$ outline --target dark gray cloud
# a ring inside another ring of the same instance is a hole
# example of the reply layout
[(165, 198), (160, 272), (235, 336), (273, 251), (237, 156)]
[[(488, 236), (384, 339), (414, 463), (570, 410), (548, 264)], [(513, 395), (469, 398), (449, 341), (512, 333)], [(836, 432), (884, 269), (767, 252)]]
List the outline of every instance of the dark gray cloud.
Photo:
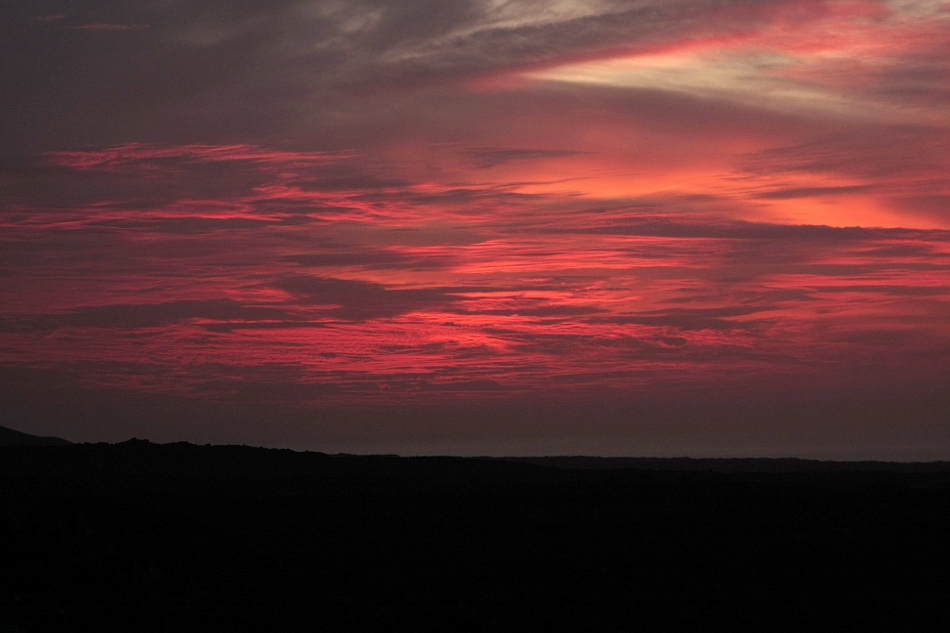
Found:
[[(247, 195), (256, 188), (273, 181), (275, 176), (251, 158), (238, 158), (215, 160), (203, 159), (180, 150), (177, 156), (168, 151), (166, 156), (148, 157), (149, 146), (131, 146), (125, 154), (132, 154), (137, 147), (140, 155), (123, 157), (122, 150), (112, 150), (119, 158), (113, 163), (94, 164), (81, 168), (69, 163), (69, 158), (55, 153), (30, 156), (17, 164), (10, 160), (7, 165), (0, 164), (0, 191), (9, 203), (28, 203), (35, 208), (73, 208), (93, 203), (100, 205), (106, 203), (115, 207), (121, 205), (128, 209), (148, 209), (170, 204), (182, 199), (224, 201)], [(100, 153), (91, 151), (75, 160), (94, 160)]]
[(300, 303), (329, 307), (328, 312), (337, 318), (352, 321), (361, 321), (379, 318), (388, 318), (416, 310), (445, 306), (457, 300), (446, 290), (438, 288), (410, 289), (388, 289), (384, 285), (363, 281), (308, 276), (283, 279), (276, 282), (273, 286), (294, 294)]
[(411, 253), (389, 250), (376, 250), (360, 249), (357, 253), (350, 249), (342, 249), (337, 250), (285, 256), (282, 261), (292, 262), (304, 267), (316, 268), (342, 266), (352, 266), (373, 269), (436, 270), (444, 267), (451, 261), (448, 256), (415, 255)]
[(673, 308), (668, 310), (648, 312), (643, 314), (601, 317), (591, 317), (593, 323), (630, 324), (673, 327), (685, 331), (708, 330), (743, 330), (750, 329), (751, 325), (738, 322), (732, 318), (751, 315), (772, 309), (772, 305), (760, 306), (738, 306), (723, 308)]
[(950, 293), (950, 285), (918, 286), (908, 286), (864, 284), (860, 285), (846, 285), (826, 286), (818, 285), (813, 288), (815, 292), (830, 293), (857, 293), (882, 294), (896, 296), (921, 297), (947, 297)]
[(930, 43), (929, 50), (918, 50), (913, 57), (893, 61), (871, 77), (865, 90), (873, 97), (880, 97), (910, 106), (937, 107), (947, 103), (950, 97), (950, 35), (944, 31), (941, 39)]
[(935, 221), (943, 227), (950, 218), (950, 129), (938, 126), (882, 124), (870, 126), (862, 124), (841, 132), (820, 136), (807, 142), (767, 149), (746, 157), (741, 169), (744, 174), (759, 176), (791, 176), (812, 175), (859, 183), (836, 186), (788, 187), (752, 193), (752, 198), (782, 200), (804, 197), (833, 196), (855, 194), (872, 194), (891, 209), (903, 215)]
[(554, 158), (558, 158), (580, 154), (581, 152), (569, 150), (545, 149), (510, 149), (495, 147), (477, 147), (460, 150), (462, 154), (470, 158), (477, 168), (488, 168), (514, 161), (524, 161)]
[[(932, 240), (943, 232), (920, 231), (913, 229), (892, 229), (857, 227), (836, 227), (824, 225), (784, 224), (699, 218), (675, 214), (667, 210), (675, 207), (677, 199), (674, 195), (670, 200), (654, 199), (644, 213), (636, 207), (621, 207), (610, 209), (590, 209), (586, 210), (595, 220), (585, 222), (579, 227), (544, 227), (544, 233), (579, 233), (633, 235), (676, 238), (724, 238), (747, 241), (786, 241), (790, 244), (860, 242), (889, 239), (902, 240), (915, 238), (923, 240)], [(579, 210), (578, 215), (586, 212)]]
[(87, 327), (113, 329), (155, 328), (194, 319), (228, 322), (238, 322), (268, 320), (287, 320), (291, 317), (283, 308), (246, 306), (228, 299), (209, 300), (186, 300), (154, 304), (118, 304), (84, 307), (57, 314), (37, 315), (5, 319), (4, 323), (6, 331), (41, 330), (50, 330), (62, 327)]
[(933, 193), (926, 195), (904, 195), (892, 197), (891, 202), (900, 208), (931, 218), (942, 223), (950, 220), (950, 178), (945, 182), (933, 183)]
[(945, 128), (935, 126), (883, 124), (857, 124), (840, 133), (826, 135), (804, 143), (767, 149), (748, 156), (743, 167), (747, 172), (759, 174), (774, 174), (786, 172), (831, 173), (873, 179), (904, 177), (919, 179), (923, 177), (945, 177), (945, 163), (950, 145), (950, 135)]
[(88, 226), (98, 226), (119, 229), (134, 229), (157, 233), (188, 235), (204, 234), (217, 231), (234, 231), (259, 229), (268, 226), (279, 225), (284, 223), (283, 219), (265, 220), (250, 218), (223, 218), (181, 217), (179, 218), (133, 219), (120, 219), (90, 222)]
[[(0, 136), (14, 141), (5, 153), (42, 148), (79, 147), (85, 144), (110, 145), (129, 140), (179, 142), (190, 140), (223, 141), (239, 132), (245, 138), (271, 138), (294, 127), (306, 105), (325, 107), (344, 90), (362, 94), (389, 86), (451, 81), (495, 72), (660, 45), (702, 33), (746, 31), (764, 19), (760, 9), (777, 2), (734, 0), (729, 11), (713, 0), (656, 2), (611, 0), (575, 5), (554, 2), (494, 3), (483, 0), (411, 0), (396, 2), (377, 0), (180, 1), (134, 0), (118, 3), (88, 0), (79, 2), (7, 3), (0, 12), (0, 83), (6, 87), (0, 105)], [(37, 17), (61, 15), (63, 19), (41, 20)]]
[(852, 185), (850, 186), (814, 187), (803, 187), (776, 189), (769, 191), (753, 194), (752, 197), (762, 199), (775, 199), (780, 200), (824, 196), (831, 196), (846, 195), (852, 193), (868, 192), (874, 189), (874, 185)]
[(65, 26), (61, 27), (67, 30), (98, 31), (111, 32), (134, 31), (148, 28), (148, 25), (132, 24), (93, 23), (87, 24)]
[(515, 308), (507, 309), (486, 309), (478, 310), (477, 314), (483, 315), (506, 316), (540, 317), (549, 319), (545, 322), (551, 322), (559, 317), (585, 317), (605, 312), (604, 309), (592, 306), (574, 305), (548, 305), (544, 306)]

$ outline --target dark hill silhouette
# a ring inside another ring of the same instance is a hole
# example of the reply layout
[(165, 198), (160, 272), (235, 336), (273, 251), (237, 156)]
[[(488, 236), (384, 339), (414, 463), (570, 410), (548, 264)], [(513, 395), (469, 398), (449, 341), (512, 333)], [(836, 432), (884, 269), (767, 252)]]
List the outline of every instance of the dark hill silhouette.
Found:
[(752, 471), (666, 470), (647, 460), (642, 468), (572, 468), (475, 458), (330, 455), (234, 446), (159, 445), (137, 440), (116, 444), (0, 447), (0, 541), (5, 547), (0, 573), (0, 630), (174, 630), (545, 631), (554, 630), (625, 631), (715, 628), (784, 630), (908, 628), (945, 631), (950, 624), (950, 468), (930, 465), (919, 471), (868, 469)]
[(497, 458), (505, 461), (532, 464), (557, 468), (593, 470), (636, 469), (642, 470), (718, 472), (723, 473), (741, 473), (846, 472), (950, 472), (950, 462), (825, 461), (794, 458), (690, 458), (686, 457), (668, 458), (642, 457), (551, 456), (537, 457), (513, 457)]
[(60, 446), (72, 444), (68, 441), (57, 437), (31, 435), (26, 433), (5, 427), (0, 426), (0, 447), (5, 446), (25, 445), (38, 446)]

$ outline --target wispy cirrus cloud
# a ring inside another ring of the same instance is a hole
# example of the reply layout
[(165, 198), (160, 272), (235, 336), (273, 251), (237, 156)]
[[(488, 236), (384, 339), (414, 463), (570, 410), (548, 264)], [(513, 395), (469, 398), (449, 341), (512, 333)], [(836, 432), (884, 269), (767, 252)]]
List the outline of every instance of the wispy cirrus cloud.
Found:
[[(459, 198), (433, 184), (343, 179), (335, 171), (355, 157), (270, 152), (248, 147), (133, 147), (46, 156), (51, 166), (77, 174), (101, 174), (124, 186), (129, 176), (177, 187), (177, 174), (219, 163), (231, 164), (256, 185), (237, 184), (228, 195), (141, 209), (97, 201), (76, 209), (21, 209), (6, 218), (3, 267), (12, 273), (0, 281), (8, 302), (3, 329), (5, 362), (23, 362), (38, 355), (58, 364), (94, 357), (111, 367), (152, 357), (165, 391), (220, 381), (212, 367), (287, 365), (302, 379), (334, 387), (319, 398), (340, 403), (366, 401), (368, 385), (378, 385), (371, 398), (395, 402), (408, 393), (442, 398), (481, 390), (609, 389), (679, 380), (707, 382), (710, 370), (726, 383), (769, 371), (813, 381), (855, 365), (899, 371), (939, 371), (939, 350), (950, 344), (944, 313), (950, 299), (950, 256), (944, 231), (844, 228), (742, 222), (723, 217), (678, 212), (679, 197), (591, 208), (583, 198), (522, 194), (513, 208), (506, 192), (488, 184)], [(203, 360), (199, 373), (173, 368), (181, 356)], [(66, 281), (56, 279), (66, 256), (74, 262)], [(29, 277), (37, 280), (29, 292), (10, 284)], [(106, 288), (96, 284), (104, 273), (112, 279)], [(172, 220), (186, 226), (189, 230), (170, 230)]]

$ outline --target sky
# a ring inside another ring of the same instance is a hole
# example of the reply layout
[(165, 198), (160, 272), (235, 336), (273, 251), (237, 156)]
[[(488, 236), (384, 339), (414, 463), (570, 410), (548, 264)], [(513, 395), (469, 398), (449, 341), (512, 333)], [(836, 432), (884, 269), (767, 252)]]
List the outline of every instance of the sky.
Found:
[(152, 440), (250, 444), (336, 452), (740, 456), (791, 456), (845, 459), (950, 459), (950, 2), (935, 0), (127, 0), (13, 0), (0, 7), (0, 380), (0, 425), (82, 441)]

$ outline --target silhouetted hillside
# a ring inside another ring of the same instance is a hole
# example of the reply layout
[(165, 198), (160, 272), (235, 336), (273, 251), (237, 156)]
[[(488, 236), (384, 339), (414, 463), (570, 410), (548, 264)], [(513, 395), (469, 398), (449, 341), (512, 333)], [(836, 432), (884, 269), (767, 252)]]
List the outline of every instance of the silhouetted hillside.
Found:
[(712, 628), (790, 630), (894, 627), (900, 625), (941, 630), (950, 625), (950, 471), (727, 472), (649, 469), (573, 469), (485, 459), (329, 455), (233, 446), (158, 445), (138, 440), (117, 444), (0, 448), (0, 537), (5, 553), (0, 572), (0, 630), (63, 631), (88, 629), (157, 631), (346, 630), (626, 631)]
[(950, 472), (950, 462), (893, 462), (871, 461), (823, 461), (792, 458), (675, 458), (623, 457), (566, 456), (547, 456), (543, 457), (506, 457), (499, 460), (558, 468), (591, 470), (628, 469), (672, 471), (704, 471), (726, 473), (743, 473), (846, 472)]
[(70, 442), (61, 438), (36, 436), (0, 426), (0, 447), (7, 446), (25, 445), (38, 446), (58, 446), (71, 444)]

